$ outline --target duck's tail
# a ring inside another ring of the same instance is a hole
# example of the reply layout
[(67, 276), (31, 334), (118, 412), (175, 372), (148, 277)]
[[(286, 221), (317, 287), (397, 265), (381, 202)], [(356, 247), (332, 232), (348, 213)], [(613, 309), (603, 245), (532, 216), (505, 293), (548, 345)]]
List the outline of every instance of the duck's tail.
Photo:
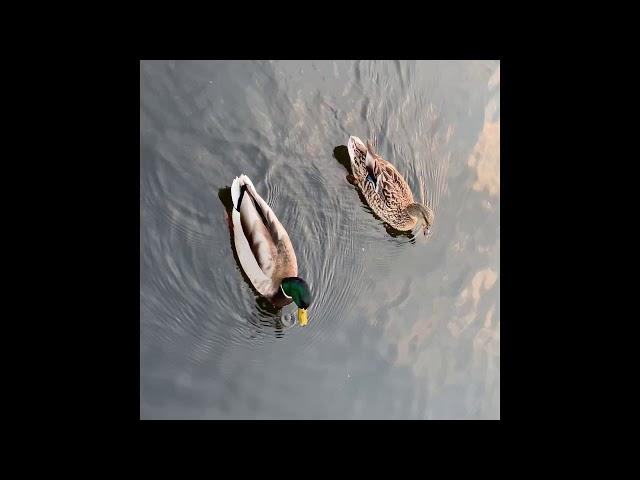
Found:
[(358, 137), (354, 136), (350, 136), (347, 145), (351, 163), (351, 169), (353, 173), (357, 171), (356, 167), (361, 161), (361, 157), (365, 155), (367, 149), (365, 145)]
[(234, 179), (231, 188), (231, 192), (233, 207), (236, 211), (239, 211), (241, 202), (248, 185), (253, 186), (252, 182), (246, 175), (242, 174)]

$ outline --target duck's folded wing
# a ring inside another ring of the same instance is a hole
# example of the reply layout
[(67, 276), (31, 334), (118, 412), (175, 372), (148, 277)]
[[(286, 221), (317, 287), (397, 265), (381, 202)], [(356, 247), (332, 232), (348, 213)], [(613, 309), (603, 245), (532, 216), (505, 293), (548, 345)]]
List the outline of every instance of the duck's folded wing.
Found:
[(386, 164), (384, 168), (384, 172), (382, 176), (384, 179), (384, 186), (388, 186), (387, 190), (389, 190), (391, 195), (397, 196), (402, 208), (414, 202), (413, 195), (409, 186), (404, 178), (396, 168), (390, 163), (385, 161)]
[(373, 146), (370, 141), (367, 141), (367, 151), (365, 159), (365, 166), (367, 170), (368, 174), (375, 182), (377, 185), (377, 181), (381, 174), (384, 164), (381, 158), (375, 151)]
[(274, 289), (272, 278), (276, 264), (276, 248), (270, 230), (265, 223), (255, 200), (248, 187), (241, 179), (235, 179), (232, 189), (232, 197), (234, 197), (234, 204), (232, 212), (232, 216), (234, 231), (234, 241), (241, 266), (258, 292), (266, 296), (272, 294)]
[(263, 224), (268, 229), (274, 244), (280, 253), (287, 252), (290, 257), (289, 260), (295, 263), (295, 254), (288, 233), (271, 208), (256, 191), (254, 185), (246, 175), (242, 175), (241, 177), (256, 206), (263, 219)]

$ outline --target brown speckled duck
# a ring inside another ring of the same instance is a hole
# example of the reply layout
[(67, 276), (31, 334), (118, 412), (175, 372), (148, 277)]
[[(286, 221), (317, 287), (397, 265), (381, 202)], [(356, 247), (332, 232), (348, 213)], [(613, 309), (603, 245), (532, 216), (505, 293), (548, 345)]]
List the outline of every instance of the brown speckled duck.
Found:
[(275, 307), (280, 308), (294, 302), (298, 307), (298, 319), (301, 326), (307, 325), (307, 310), (312, 302), (311, 292), (306, 282), (298, 276), (297, 259), (289, 235), (270, 207), (257, 193), (251, 180), (245, 175), (235, 178), (231, 187), (231, 194), (233, 203), (232, 218), (235, 248), (242, 268), (258, 292), (272, 303)]
[(353, 175), (348, 176), (350, 182), (359, 188), (372, 210), (385, 222), (400, 231), (411, 231), (419, 224), (423, 229), (425, 235), (429, 234), (434, 218), (433, 210), (428, 206), (415, 202), (411, 191), (406, 181), (394, 166), (377, 154), (368, 140), (366, 146), (358, 137), (350, 136), (347, 146), (349, 153)]

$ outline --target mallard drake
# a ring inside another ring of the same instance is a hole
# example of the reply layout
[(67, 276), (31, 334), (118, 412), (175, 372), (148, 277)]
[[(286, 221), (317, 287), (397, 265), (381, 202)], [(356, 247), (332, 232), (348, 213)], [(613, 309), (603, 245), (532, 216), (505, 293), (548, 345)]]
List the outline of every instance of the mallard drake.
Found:
[(410, 187), (395, 167), (376, 153), (369, 140), (366, 145), (358, 137), (350, 136), (347, 146), (351, 162), (352, 175), (348, 176), (349, 181), (360, 189), (368, 204), (379, 217), (394, 228), (401, 231), (411, 231), (420, 223), (425, 235), (429, 234), (434, 218), (433, 210), (428, 206), (415, 202)]
[(259, 195), (250, 179), (245, 174), (235, 178), (231, 186), (233, 235), (237, 255), (242, 268), (257, 291), (279, 309), (293, 302), (298, 306), (298, 319), (301, 326), (307, 325), (307, 310), (312, 302), (311, 292), (306, 282), (298, 276), (297, 259), (289, 235), (270, 207)]

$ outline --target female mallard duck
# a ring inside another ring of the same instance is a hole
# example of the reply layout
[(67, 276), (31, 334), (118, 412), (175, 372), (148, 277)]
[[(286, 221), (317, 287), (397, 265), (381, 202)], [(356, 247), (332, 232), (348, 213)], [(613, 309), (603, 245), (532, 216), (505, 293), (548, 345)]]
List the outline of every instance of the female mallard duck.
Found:
[(426, 236), (429, 232), (434, 218), (433, 210), (429, 207), (415, 202), (411, 190), (402, 176), (394, 166), (377, 154), (368, 140), (366, 147), (358, 137), (350, 136), (347, 146), (349, 153), (353, 175), (348, 176), (350, 182), (359, 188), (375, 214), (394, 228), (401, 231), (413, 230), (416, 225), (420, 224)]
[(313, 300), (307, 283), (297, 276), (298, 272), (296, 256), (288, 234), (272, 210), (256, 191), (252, 182), (245, 174), (235, 178), (231, 187), (231, 194), (233, 203), (232, 218), (235, 248), (241, 265), (256, 290), (276, 307), (280, 308), (293, 302), (298, 306), (298, 322), (303, 326), (307, 324), (307, 309)]

